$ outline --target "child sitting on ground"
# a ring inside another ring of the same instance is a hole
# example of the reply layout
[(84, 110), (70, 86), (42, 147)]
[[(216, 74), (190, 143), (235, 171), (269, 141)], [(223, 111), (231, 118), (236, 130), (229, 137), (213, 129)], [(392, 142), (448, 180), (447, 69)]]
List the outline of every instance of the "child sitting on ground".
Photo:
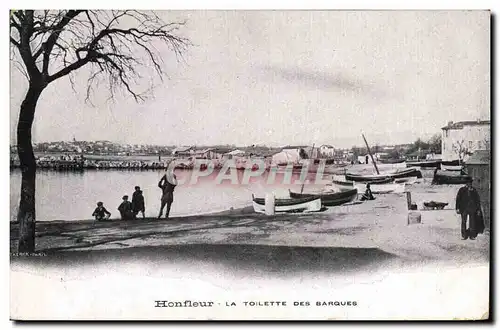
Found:
[(366, 190), (364, 194), (362, 195), (361, 200), (362, 201), (369, 200), (373, 200), (375, 199), (372, 193), (369, 182), (366, 186)]
[(97, 204), (97, 208), (94, 211), (92, 215), (95, 219), (97, 221), (102, 221), (110, 218), (111, 213), (104, 207), (102, 202), (98, 202)]

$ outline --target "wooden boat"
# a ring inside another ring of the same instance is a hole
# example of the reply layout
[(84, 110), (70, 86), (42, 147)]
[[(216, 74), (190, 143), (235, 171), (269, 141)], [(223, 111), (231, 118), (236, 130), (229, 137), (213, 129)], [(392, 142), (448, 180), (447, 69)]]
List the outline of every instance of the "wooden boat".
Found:
[(413, 168), (407, 168), (403, 169), (397, 170), (393, 172), (389, 172), (381, 174), (372, 174), (368, 175), (362, 174), (346, 173), (345, 177), (347, 181), (363, 182), (372, 183), (387, 183), (399, 178), (413, 177), (422, 178), (422, 175), (419, 169)]
[(339, 186), (346, 187), (352, 187), (354, 186), (354, 182), (352, 181), (346, 181), (334, 180), (331, 182)]
[(406, 164), (407, 167), (412, 167), (431, 168), (436, 168), (440, 166), (441, 162), (441, 160), (428, 160), (424, 161), (407, 161)]
[(453, 160), (451, 161), (441, 161), (441, 165), (452, 166), (456, 166), (460, 165), (460, 160)]
[(462, 174), (461, 172), (455, 171), (448, 171), (438, 170), (434, 175), (434, 177), (432, 183), (435, 184), (464, 184), (468, 182), (473, 179), (468, 175)]
[[(370, 188), (373, 194), (377, 194), (398, 193), (403, 193), (405, 190), (405, 183), (390, 183), (388, 184), (373, 184), (375, 185), (370, 184)], [(359, 183), (354, 185), (358, 190), (361, 194), (365, 192), (366, 188), (366, 184), (359, 184)]]
[[(322, 207), (321, 197), (314, 196), (315, 197), (295, 198), (279, 198), (275, 199), (275, 213), (281, 213), (311, 212), (320, 211)], [(253, 202), (253, 207), (255, 212), (260, 213), (265, 213), (265, 198), (255, 198), (252, 194)]]
[(463, 170), (463, 166), (459, 165), (441, 165), (441, 170), (450, 171), (461, 171)]
[(429, 202), (424, 202), (424, 209), (432, 209), (432, 210), (436, 209), (440, 210), (441, 209), (445, 209), (443, 208), (449, 204), (447, 203), (431, 201)]
[(314, 194), (302, 193), (297, 193), (290, 191), (290, 197), (296, 199), (307, 198), (311, 198), (315, 197), (317, 198), (321, 198), (321, 201), (324, 206), (336, 206), (350, 202), (357, 198), (358, 191), (356, 188), (348, 190), (339, 192), (323, 193)]
[(346, 173), (344, 178), (348, 181), (361, 182), (383, 182), (387, 180), (390, 180), (390, 176), (386, 174), (362, 174)]
[(381, 162), (379, 163), (386, 164), (396, 164), (405, 162), (405, 159), (383, 159), (379, 160)]
[(394, 183), (399, 183), (412, 184), (416, 182), (418, 178), (416, 177), (407, 177), (405, 178), (398, 178), (394, 179)]
[(412, 177), (416, 177), (417, 179), (422, 178), (422, 174), (420, 170), (415, 168), (407, 168), (405, 169), (399, 169), (394, 172), (390, 174), (393, 179), (406, 178)]

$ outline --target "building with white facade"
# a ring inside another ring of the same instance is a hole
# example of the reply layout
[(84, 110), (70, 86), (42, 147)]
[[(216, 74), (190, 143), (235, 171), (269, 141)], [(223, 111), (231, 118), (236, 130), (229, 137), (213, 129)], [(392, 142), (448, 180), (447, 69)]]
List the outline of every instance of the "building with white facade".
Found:
[(333, 158), (335, 154), (335, 150), (333, 146), (329, 145), (321, 145), (319, 148), (319, 156), (322, 157), (329, 158)]
[(460, 159), (466, 161), (473, 152), (477, 150), (490, 150), (490, 141), (491, 137), (489, 120), (477, 120), (473, 121), (450, 122), (444, 127), (442, 127), (442, 159), (445, 161), (456, 160)]

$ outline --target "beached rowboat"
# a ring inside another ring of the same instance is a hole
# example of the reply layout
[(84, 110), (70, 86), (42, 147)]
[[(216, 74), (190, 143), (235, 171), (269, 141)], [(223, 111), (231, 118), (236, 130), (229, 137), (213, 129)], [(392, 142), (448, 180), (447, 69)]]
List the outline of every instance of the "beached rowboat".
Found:
[(326, 193), (311, 194), (297, 193), (290, 191), (290, 197), (295, 199), (308, 198), (321, 198), (321, 201), (324, 206), (335, 206), (347, 203), (352, 201), (357, 198), (358, 191), (356, 188), (345, 191)]
[(441, 164), (441, 160), (428, 160), (424, 161), (414, 161), (406, 162), (406, 166), (408, 167), (412, 167), (431, 168), (437, 168)]
[(398, 159), (390, 158), (388, 159), (383, 159), (379, 160), (380, 163), (385, 164), (397, 164), (405, 162), (405, 159)]
[(391, 180), (390, 176), (386, 174), (362, 174), (346, 173), (345, 176), (346, 181), (363, 182), (372, 182), (370, 183), (377, 182), (387, 182), (387, 180)]
[(417, 182), (418, 178), (416, 177), (408, 177), (404, 178), (398, 178), (394, 179), (394, 183), (398, 183), (413, 184), (416, 182)]
[[(294, 199), (290, 198), (279, 198), (275, 199), (275, 213), (282, 213), (287, 212), (291, 213), (300, 212), (315, 212), (321, 210), (322, 206), (321, 198), (315, 197), (307, 197), (303, 198)], [(265, 198), (256, 198), (252, 195), (253, 201), (253, 207), (255, 212), (260, 213), (265, 213), (266, 206), (265, 205)]]
[(419, 169), (413, 168), (409, 168), (405, 169), (400, 169), (393, 172), (389, 172), (381, 174), (370, 174), (368, 175), (364, 174), (346, 173), (345, 177), (347, 181), (363, 182), (370, 183), (386, 183), (399, 178), (413, 177), (422, 178), (422, 175)]
[(351, 189), (354, 185), (354, 182), (352, 181), (348, 181), (332, 180), (333, 184), (343, 187), (351, 187)]
[(463, 170), (463, 166), (459, 165), (441, 165), (441, 170), (450, 171), (461, 171)]
[(449, 161), (441, 161), (441, 165), (457, 166), (460, 165), (460, 160), (453, 160)]
[(455, 171), (448, 171), (438, 170), (435, 174), (433, 180), (433, 184), (464, 184), (468, 182), (473, 179), (468, 175), (462, 174), (461, 172)]

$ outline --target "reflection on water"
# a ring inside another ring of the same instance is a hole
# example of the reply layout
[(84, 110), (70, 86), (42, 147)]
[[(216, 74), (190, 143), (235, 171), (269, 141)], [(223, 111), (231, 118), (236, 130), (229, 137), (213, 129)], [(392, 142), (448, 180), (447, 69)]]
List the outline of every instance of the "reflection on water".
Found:
[[(36, 208), (37, 220), (41, 221), (56, 220), (71, 220), (90, 219), (97, 202), (102, 201), (107, 209), (112, 213), (112, 218), (120, 217), (117, 208), (122, 200), (122, 196), (128, 194), (130, 199), (135, 186), (139, 185), (143, 191), (146, 203), (146, 216), (157, 216), (160, 204), (160, 196), (161, 192), (157, 184), (164, 172), (160, 171), (120, 171), (116, 170), (73, 172), (62, 172), (38, 170), (36, 186)], [(271, 191), (282, 194), (291, 189), (295, 191), (301, 191), (301, 186), (298, 182), (301, 173), (277, 174), (273, 184), (269, 184), (269, 173), (267, 172), (258, 177), (245, 178), (244, 171), (235, 171), (233, 176), (227, 174), (223, 177), (217, 171), (208, 176), (199, 177), (195, 184), (192, 175), (192, 171), (176, 171), (178, 178), (186, 183), (176, 188), (171, 212), (171, 216), (178, 216), (207, 213), (242, 207), (251, 205), (252, 194), (259, 196)], [(11, 221), (16, 221), (20, 195), (21, 173), (18, 169), (10, 172), (10, 185)], [(306, 185), (304, 192), (316, 189), (318, 185)], [(316, 174), (309, 174), (307, 179), (314, 179)], [(231, 184), (231, 178), (234, 180), (240, 184)]]

